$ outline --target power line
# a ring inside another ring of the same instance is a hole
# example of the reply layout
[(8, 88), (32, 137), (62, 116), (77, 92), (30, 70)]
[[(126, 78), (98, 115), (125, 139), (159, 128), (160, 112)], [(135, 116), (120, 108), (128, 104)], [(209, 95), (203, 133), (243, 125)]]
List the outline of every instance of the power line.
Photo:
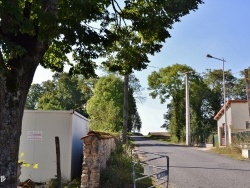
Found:
[[(147, 67), (158, 69), (164, 68), (165, 67), (160, 67), (152, 66), (148, 65)], [(195, 71), (194, 72), (200, 75), (205, 75), (208, 73), (204, 72), (200, 73)], [(239, 74), (243, 72), (241, 70), (240, 72), (230, 73), (233, 75)]]
[(159, 69), (163, 67), (161, 67), (149, 66), (149, 64), (147, 67), (155, 68)]

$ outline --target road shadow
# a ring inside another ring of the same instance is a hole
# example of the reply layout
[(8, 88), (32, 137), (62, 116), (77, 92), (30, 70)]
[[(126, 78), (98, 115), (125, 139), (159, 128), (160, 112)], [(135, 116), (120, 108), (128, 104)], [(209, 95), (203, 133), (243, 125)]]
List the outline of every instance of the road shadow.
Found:
[(135, 146), (139, 147), (146, 146), (144, 147), (149, 146), (160, 146), (167, 147), (165, 146), (170, 147), (178, 147), (191, 148), (195, 149), (194, 148), (198, 150), (209, 150), (207, 149), (203, 146), (190, 146), (178, 144), (168, 143), (166, 142), (165, 144), (164, 142), (160, 143), (139, 143), (142, 142), (149, 141), (149, 140), (161, 142), (159, 140), (155, 140), (142, 136), (131, 136), (131, 138), (132, 140), (138, 142), (134, 144)]
[(139, 143), (141, 142), (150, 141), (148, 140), (156, 141), (158, 140), (153, 140), (149, 138), (146, 138), (142, 136), (131, 136), (131, 138), (132, 140), (138, 142), (134, 145), (139, 147), (140, 146), (162, 146), (166, 147), (164, 146), (173, 147), (187, 147), (189, 146), (175, 144), (167, 143), (151, 143), (153, 144), (149, 143)]
[(221, 168), (215, 167), (217, 168), (213, 167), (196, 167), (182, 166), (171, 166), (171, 165), (168, 167), (172, 168), (176, 168), (191, 169), (200, 169), (215, 170), (222, 170), (237, 171), (246, 172), (250, 172), (250, 168), (249, 170), (240, 169), (226, 168)]

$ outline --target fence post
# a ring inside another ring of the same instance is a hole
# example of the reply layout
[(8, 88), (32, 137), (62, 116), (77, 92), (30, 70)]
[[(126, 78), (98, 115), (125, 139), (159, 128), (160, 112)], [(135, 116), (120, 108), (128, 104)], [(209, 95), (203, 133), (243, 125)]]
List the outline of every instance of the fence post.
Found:
[(137, 165), (137, 161), (135, 164), (134, 162), (133, 169), (133, 178), (134, 188), (136, 188), (136, 177), (135, 166)]
[(57, 188), (62, 188), (61, 173), (60, 158), (60, 146), (59, 137), (57, 136), (55, 137), (56, 153), (56, 157), (57, 173)]

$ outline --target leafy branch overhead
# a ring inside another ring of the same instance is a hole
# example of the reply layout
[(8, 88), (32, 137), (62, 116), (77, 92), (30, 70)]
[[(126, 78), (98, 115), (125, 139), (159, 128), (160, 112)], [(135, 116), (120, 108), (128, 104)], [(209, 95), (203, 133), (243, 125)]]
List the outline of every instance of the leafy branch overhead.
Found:
[[(2, 54), (4, 63), (1, 63), (1, 67), (5, 67), (11, 66), (10, 60), (24, 54), (34, 54), (39, 46), (38, 41), (42, 45), (48, 46), (48, 50), (46, 50), (41, 63), (45, 68), (50, 68), (56, 71), (62, 71), (65, 64), (69, 64), (71, 73), (82, 73), (86, 75), (93, 75), (96, 67), (95, 59), (108, 53), (112, 54), (104, 64), (108, 66), (112, 70), (116, 70), (122, 72), (132, 72), (132, 69), (137, 70), (144, 69), (149, 62), (147, 54), (153, 54), (160, 51), (162, 44), (170, 35), (167, 29), (172, 29), (172, 25), (176, 22), (180, 21), (181, 17), (198, 8), (198, 4), (202, 3), (202, 0), (191, 0), (187, 2), (178, 0), (172, 1), (161, 0), (155, 1), (107, 1), (92, 1), (88, 0), (80, 1), (59, 1), (55, 0), (51, 1), (17, 1), (16, 3), (6, 0), (1, 3), (1, 26), (0, 30), (2, 47)], [(69, 57), (65, 55), (71, 53), (74, 63), (70, 63)], [(123, 62), (116, 60), (122, 58)]]
[(111, 61), (104, 64), (111, 70), (116, 70), (125, 75), (135, 70), (140, 70), (145, 68), (149, 62), (147, 54), (153, 54), (160, 51), (163, 42), (170, 37), (168, 30), (172, 28), (173, 23), (179, 21), (181, 17), (198, 8), (198, 5), (204, 1), (200, 0), (191, 0), (187, 1), (179, 0), (127, 0), (123, 1), (109, 0), (82, 0), (76, 1), (70, 0), (42, 0), (38, 1), (30, 0), (2, 0), (0, 3), (0, 107), (0, 129), (1, 133), (0, 142), (1, 149), (0, 158), (0, 174), (6, 174), (6, 181), (0, 185), (3, 187), (17, 187), (17, 173), (18, 149), (22, 127), (22, 119), (26, 98), (38, 65), (60, 72), (64, 70), (64, 66), (69, 65), (69, 74), (82, 74), (85, 78), (89, 76), (95, 75), (95, 70), (97, 66), (96, 60), (100, 57), (106, 57)]
[(186, 15), (191, 10), (197, 9), (198, 4), (203, 2), (201, 1), (189, 1), (189, 3), (177, 1), (175, 3), (168, 1), (126, 1), (123, 10), (115, 0), (112, 4), (115, 17), (120, 21), (111, 27), (112, 33), (115, 33), (117, 37), (112, 46), (107, 49), (107, 59), (103, 64), (111, 71), (117, 71), (123, 75), (130, 74), (135, 70), (139, 71), (146, 68), (149, 62), (148, 55), (153, 55), (157, 52), (159, 52), (162, 47), (162, 43), (168, 38), (170, 38), (169, 29), (172, 29), (172, 25), (176, 22), (180, 21), (180, 17)]

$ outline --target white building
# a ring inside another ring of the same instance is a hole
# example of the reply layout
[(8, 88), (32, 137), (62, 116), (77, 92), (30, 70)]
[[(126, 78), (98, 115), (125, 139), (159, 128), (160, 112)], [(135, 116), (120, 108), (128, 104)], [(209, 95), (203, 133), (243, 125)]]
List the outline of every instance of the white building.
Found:
[[(227, 128), (228, 138), (228, 144), (232, 144), (231, 135), (232, 133), (240, 131), (243, 131), (250, 128), (250, 127), (247, 127), (247, 123), (246, 123), (249, 119), (248, 109), (248, 105), (247, 100), (228, 100), (226, 104), (226, 110), (227, 124), (228, 130)], [(217, 120), (218, 138), (219, 146), (225, 145), (225, 135), (224, 128), (225, 120), (224, 107), (222, 107), (219, 112), (218, 112), (214, 118), (214, 120)]]
[(89, 120), (81, 115), (73, 111), (54, 111), (32, 110), (25, 110), (22, 123), (22, 134), (20, 140), (19, 154), (20, 154), (19, 160), (24, 160), (24, 163), (29, 163), (31, 167), (22, 167), (21, 172), (20, 180), (23, 181), (30, 179), (35, 182), (45, 182), (56, 176), (56, 156), (55, 137), (58, 136), (60, 141), (61, 170), (62, 179), (69, 180), (80, 175), (82, 169), (83, 149), (83, 145), (80, 139), (87, 134), (89, 130), (88, 127)]

